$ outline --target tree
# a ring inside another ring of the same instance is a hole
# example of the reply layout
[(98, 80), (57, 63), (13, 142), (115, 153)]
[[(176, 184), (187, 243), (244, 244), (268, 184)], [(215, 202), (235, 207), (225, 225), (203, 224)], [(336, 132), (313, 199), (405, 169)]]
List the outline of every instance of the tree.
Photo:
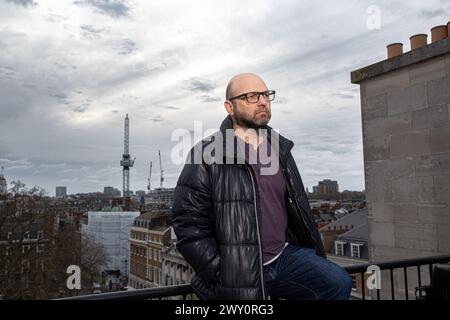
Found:
[(46, 196), (45, 190), (36, 186), (28, 190), (21, 181), (13, 181), (10, 193), (0, 200), (0, 297), (7, 299), (46, 299), (72, 295), (74, 294), (67, 289), (66, 282), (68, 276), (66, 272), (69, 265), (79, 265), (83, 275), (89, 279), (94, 279), (98, 277), (99, 269), (106, 261), (106, 253), (100, 245), (90, 238), (82, 239), (79, 225), (68, 219), (74, 209), (59, 200)]

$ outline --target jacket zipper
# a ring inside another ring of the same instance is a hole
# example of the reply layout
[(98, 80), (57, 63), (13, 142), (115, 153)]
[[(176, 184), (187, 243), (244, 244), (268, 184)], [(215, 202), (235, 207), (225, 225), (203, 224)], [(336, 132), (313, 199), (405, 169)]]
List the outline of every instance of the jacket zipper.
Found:
[(263, 300), (266, 300), (265, 294), (264, 277), (263, 267), (262, 258), (262, 249), (260, 232), (259, 225), (259, 219), (257, 209), (257, 197), (254, 179), (251, 170), (251, 169), (247, 164), (247, 168), (249, 172), (251, 178), (253, 190), (254, 198), (255, 206), (254, 204), (255, 210), (256, 223), (257, 229), (258, 239), (260, 263), (260, 271), (262, 288)]

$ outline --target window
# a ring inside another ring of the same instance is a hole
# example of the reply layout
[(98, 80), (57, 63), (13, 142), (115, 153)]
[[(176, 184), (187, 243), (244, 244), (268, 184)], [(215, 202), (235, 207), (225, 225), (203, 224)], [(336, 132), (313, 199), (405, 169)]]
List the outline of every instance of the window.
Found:
[(37, 234), (38, 236), (38, 240), (42, 240), (43, 238), (43, 232), (41, 229), (40, 232), (39, 230)]
[(13, 233), (12, 232), (8, 232), (7, 237), (8, 242), (10, 240), (12, 240)]
[(29, 272), (30, 265), (30, 261), (27, 259), (23, 260), (22, 261), (22, 273)]
[(356, 277), (357, 276), (351, 275), (352, 283), (352, 290), (355, 291), (357, 290), (357, 286)]
[(335, 241), (335, 251), (336, 255), (339, 255), (343, 256), (345, 255), (344, 246), (346, 243), (347, 242), (339, 241)]
[(26, 240), (30, 240), (30, 231), (26, 231), (24, 234), (24, 239)]
[(5, 251), (5, 255), (8, 256), (10, 255), (10, 246), (6, 246)]
[(361, 256), (360, 248), (362, 245), (363, 244), (359, 244), (351, 243), (351, 256), (355, 258), (360, 258)]
[(22, 248), (22, 253), (26, 253), (30, 251), (31, 247), (30, 245), (23, 245)]
[(44, 245), (42, 244), (38, 244), (36, 247), (36, 252), (37, 252), (39, 253), (44, 251)]

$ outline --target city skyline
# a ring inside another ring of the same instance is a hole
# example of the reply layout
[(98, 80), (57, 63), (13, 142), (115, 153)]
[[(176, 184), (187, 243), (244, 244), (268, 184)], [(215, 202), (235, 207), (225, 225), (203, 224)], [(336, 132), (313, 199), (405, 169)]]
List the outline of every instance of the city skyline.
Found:
[[(123, 118), (127, 112), (130, 118), (130, 153), (136, 160), (135, 167), (130, 170), (130, 190), (146, 190), (149, 162), (157, 163), (159, 148), (162, 154), (166, 187), (174, 187), (182, 166), (170, 163), (170, 152), (175, 143), (169, 140), (171, 133), (178, 128), (192, 129), (195, 121), (203, 121), (204, 130), (218, 127), (226, 114), (222, 106), (225, 88), (230, 77), (242, 71), (258, 72), (266, 79), (269, 87), (277, 91), (271, 125), (295, 143), (293, 151), (306, 187), (310, 188), (322, 179), (338, 180), (341, 190), (364, 190), (364, 184), (359, 87), (350, 83), (350, 71), (386, 58), (386, 44), (402, 41), (407, 47), (409, 36), (426, 32), (449, 16), (450, 4), (439, 0), (427, 2), (352, 1), (337, 5), (287, 1), (199, 2), (193, 5), (170, 1), (148, 3), (135, 1), (77, 1), (68, 3), (33, 0), (25, 1), (9, 0), (0, 3), (0, 161), (7, 181), (20, 180), (30, 186), (39, 185), (53, 195), (56, 186), (67, 186), (67, 194), (101, 191), (105, 185), (121, 189), (122, 175), (119, 161), (123, 152)], [(367, 26), (369, 5), (375, 5), (380, 9), (381, 19), (380, 29), (371, 29)], [(158, 185), (159, 169), (156, 165), (152, 174), (152, 186)]]

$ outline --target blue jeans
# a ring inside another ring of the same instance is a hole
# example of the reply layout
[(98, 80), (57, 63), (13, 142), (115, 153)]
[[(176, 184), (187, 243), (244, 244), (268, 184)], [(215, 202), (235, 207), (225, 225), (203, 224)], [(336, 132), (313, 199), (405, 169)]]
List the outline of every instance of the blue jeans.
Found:
[(352, 284), (351, 278), (345, 270), (336, 264), (328, 260), (317, 255), (314, 249), (296, 246), (289, 244), (284, 250), (278, 259), (268, 265), (264, 266), (264, 278), (266, 293), (273, 299), (304, 300), (348, 300), (351, 292)]

